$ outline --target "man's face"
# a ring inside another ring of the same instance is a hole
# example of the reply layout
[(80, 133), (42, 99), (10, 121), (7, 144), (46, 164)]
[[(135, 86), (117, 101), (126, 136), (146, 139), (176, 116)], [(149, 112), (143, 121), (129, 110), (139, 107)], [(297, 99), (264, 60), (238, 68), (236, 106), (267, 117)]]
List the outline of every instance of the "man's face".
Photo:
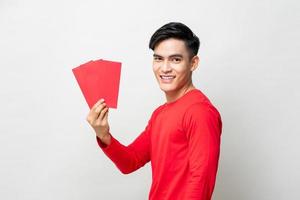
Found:
[(153, 59), (153, 71), (161, 89), (162, 90), (167, 93), (170, 92), (176, 92), (190, 84), (192, 71), (197, 67), (195, 61), (198, 61), (198, 57), (194, 55), (193, 59), (190, 59), (190, 55), (186, 46), (183, 40), (171, 38), (162, 41), (158, 43), (154, 50)]

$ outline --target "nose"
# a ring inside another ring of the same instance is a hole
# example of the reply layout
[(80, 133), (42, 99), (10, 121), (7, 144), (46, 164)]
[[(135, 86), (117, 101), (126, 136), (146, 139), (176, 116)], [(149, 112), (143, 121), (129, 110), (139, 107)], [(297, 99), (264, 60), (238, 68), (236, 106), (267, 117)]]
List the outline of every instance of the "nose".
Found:
[(164, 73), (170, 72), (171, 71), (171, 67), (169, 62), (167, 60), (164, 62), (163, 63), (161, 67), (161, 71)]

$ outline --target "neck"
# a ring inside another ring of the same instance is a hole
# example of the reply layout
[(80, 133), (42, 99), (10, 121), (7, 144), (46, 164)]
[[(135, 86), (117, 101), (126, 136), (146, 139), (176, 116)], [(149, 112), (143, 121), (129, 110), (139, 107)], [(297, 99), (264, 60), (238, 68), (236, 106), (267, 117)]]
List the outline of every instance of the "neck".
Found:
[(176, 91), (171, 92), (167, 92), (165, 93), (167, 101), (167, 103), (175, 101), (181, 97), (189, 91), (196, 88), (194, 86), (192, 83), (188, 85), (184, 87), (183, 87), (180, 89)]

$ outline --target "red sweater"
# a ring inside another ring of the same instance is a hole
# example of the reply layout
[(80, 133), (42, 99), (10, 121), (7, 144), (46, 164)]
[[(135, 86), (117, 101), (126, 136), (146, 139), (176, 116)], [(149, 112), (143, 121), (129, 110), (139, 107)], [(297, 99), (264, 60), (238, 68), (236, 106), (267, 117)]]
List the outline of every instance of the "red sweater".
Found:
[(110, 145), (105, 145), (97, 136), (96, 138), (99, 145), (103, 151), (114, 163), (122, 173), (127, 174), (132, 172), (144, 166), (147, 162), (151, 161), (152, 173), (152, 183), (149, 195), (149, 200), (210, 200), (214, 189), (218, 166), (222, 125), (221, 117), (219, 113), (206, 96), (199, 89), (194, 89), (189, 91), (175, 101), (163, 104), (154, 110), (145, 129), (132, 143), (127, 146), (120, 143), (117, 139), (112, 136)]

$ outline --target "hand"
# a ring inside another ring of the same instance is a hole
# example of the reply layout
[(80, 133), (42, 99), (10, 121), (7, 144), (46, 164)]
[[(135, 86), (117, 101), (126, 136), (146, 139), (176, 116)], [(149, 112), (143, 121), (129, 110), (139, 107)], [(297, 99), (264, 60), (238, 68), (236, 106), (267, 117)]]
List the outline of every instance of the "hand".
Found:
[(107, 107), (105, 102), (104, 99), (100, 99), (91, 109), (86, 119), (88, 122), (92, 127), (96, 133), (97, 137), (98, 137), (102, 140), (108, 136), (109, 134), (108, 114), (109, 108)]

